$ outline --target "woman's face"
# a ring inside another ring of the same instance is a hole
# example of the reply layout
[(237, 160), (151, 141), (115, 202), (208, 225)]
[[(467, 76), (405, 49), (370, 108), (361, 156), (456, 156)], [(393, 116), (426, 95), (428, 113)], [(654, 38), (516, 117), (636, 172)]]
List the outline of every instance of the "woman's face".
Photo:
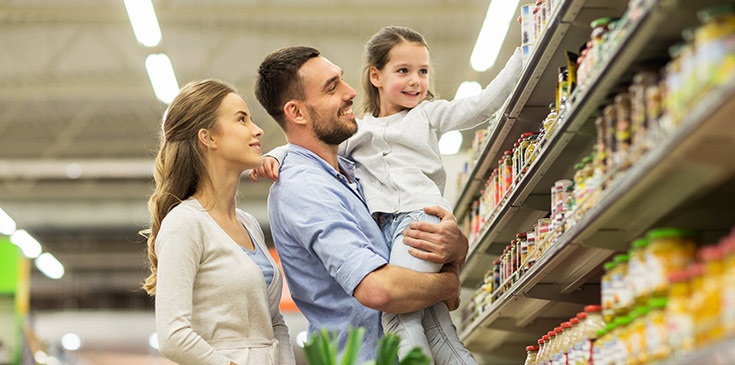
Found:
[(252, 120), (248, 107), (242, 98), (234, 93), (230, 93), (224, 98), (220, 107), (215, 129), (213, 131), (212, 136), (216, 147), (214, 155), (222, 159), (226, 166), (231, 166), (242, 171), (260, 166), (262, 162), (260, 141), (263, 131)]

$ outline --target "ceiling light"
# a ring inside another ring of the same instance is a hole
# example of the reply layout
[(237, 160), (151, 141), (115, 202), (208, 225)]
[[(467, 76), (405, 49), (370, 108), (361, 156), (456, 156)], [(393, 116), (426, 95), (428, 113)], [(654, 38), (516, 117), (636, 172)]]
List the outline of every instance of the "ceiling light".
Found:
[[(50, 278), (55, 279), (60, 279), (64, 274), (64, 267), (51, 253), (45, 252), (36, 258), (35, 263), (37, 268), (45, 275)], [(62, 340), (63, 343), (63, 337)]]
[(143, 46), (152, 47), (157, 46), (160, 42), (162, 37), (161, 32), (151, 0), (124, 0), (124, 4), (132, 27), (136, 38)]
[(145, 65), (155, 94), (158, 99), (167, 104), (171, 102), (178, 93), (179, 89), (175, 74), (170, 59), (164, 54), (151, 54), (146, 58)]
[(483, 72), (492, 67), (496, 60), (509, 29), (510, 24), (519, 2), (519, 0), (491, 0), (487, 13), (470, 59), (471, 65), (477, 72)]
[(458, 153), (460, 148), (462, 144), (463, 138), (461, 132), (454, 130), (456, 131), (450, 131), (442, 135), (439, 142), (439, 147), (441, 155), (452, 155)]
[(11, 235), (16, 229), (16, 223), (5, 211), (0, 208), (0, 234), (5, 235)]
[(154, 349), (158, 350), (159, 348), (157, 333), (153, 332), (149, 337), (149, 345)]
[(478, 82), (474, 81), (465, 81), (460, 84), (454, 97), (454, 101), (455, 100), (461, 99), (465, 97), (477, 95), (482, 91), (482, 86)]
[(21, 249), (24, 255), (25, 256), (32, 259), (38, 257), (42, 253), (42, 248), (39, 242), (34, 238), (26, 231), (21, 229), (22, 230), (16, 230), (10, 237), (10, 241)]
[(298, 347), (304, 348), (305, 344), (307, 343), (308, 337), (307, 332), (305, 331), (300, 331), (296, 336), (296, 343)]
[(48, 359), (48, 354), (41, 350), (39, 350), (34, 353), (34, 359), (36, 363), (42, 364), (46, 364)]
[(67, 333), (61, 337), (61, 343), (64, 348), (69, 351), (74, 351), (78, 350), (81, 346), (81, 340), (79, 336), (73, 333)]

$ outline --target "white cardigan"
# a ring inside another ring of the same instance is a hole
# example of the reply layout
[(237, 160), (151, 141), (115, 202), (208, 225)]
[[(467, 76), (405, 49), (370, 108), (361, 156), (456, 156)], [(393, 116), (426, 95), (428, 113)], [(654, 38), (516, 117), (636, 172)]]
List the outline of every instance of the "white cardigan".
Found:
[[(239, 365), (252, 364), (295, 364), (287, 327), (278, 308), (282, 289), (282, 276), (272, 257), (266, 255), (274, 270), (274, 276), (268, 288), (261, 271), (248, 255), (220, 227), (196, 199), (190, 198), (177, 206), (164, 218), (154, 246), (158, 259), (157, 283), (155, 301), (156, 323), (160, 352), (168, 358), (182, 364), (229, 364), (231, 360)], [(264, 252), (268, 251), (262, 231), (254, 217), (238, 209), (237, 216), (253, 237), (254, 241)]]

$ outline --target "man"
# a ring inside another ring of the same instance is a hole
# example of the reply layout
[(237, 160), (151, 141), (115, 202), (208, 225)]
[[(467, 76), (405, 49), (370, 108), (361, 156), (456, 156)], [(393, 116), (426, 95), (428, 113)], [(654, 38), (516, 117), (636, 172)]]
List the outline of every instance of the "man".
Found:
[(321, 328), (338, 330), (340, 349), (345, 345), (348, 327), (364, 327), (366, 331), (361, 348), (360, 360), (371, 360), (375, 356), (377, 340), (382, 336), (380, 312), (399, 313), (413, 312), (443, 301), (453, 310), (458, 306), (459, 282), (458, 273), (467, 251), (467, 240), (460, 232), (452, 214), (439, 207), (427, 208), (427, 212), (442, 217), (441, 223), (414, 222), (404, 234), (406, 243), (415, 248), (410, 251), (416, 257), (445, 264), (440, 273), (421, 273), (388, 264), (389, 250), (382, 233), (367, 208), (359, 182), (354, 177), (354, 163), (337, 155), (338, 145), (358, 131), (352, 108), (355, 91), (342, 80), (342, 70), (325, 58), (315, 49), (307, 47), (289, 47), (272, 52), (260, 65), (256, 82), (256, 98), (285, 131), (288, 142), (288, 155), (282, 163), (278, 180), (271, 188), (268, 204), (271, 228), (294, 301), (309, 321), (309, 333)]

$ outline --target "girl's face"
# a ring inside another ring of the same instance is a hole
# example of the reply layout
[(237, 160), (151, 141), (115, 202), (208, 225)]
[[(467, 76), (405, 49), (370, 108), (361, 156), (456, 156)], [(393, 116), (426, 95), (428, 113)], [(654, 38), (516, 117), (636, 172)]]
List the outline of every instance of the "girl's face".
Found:
[(388, 61), (381, 70), (371, 66), (370, 73), (371, 83), (379, 90), (380, 100), (380, 117), (388, 116), (404, 110), (413, 108), (423, 101), (428, 91), (429, 77), (429, 58), (428, 49), (422, 44), (407, 42), (402, 42), (393, 47), (388, 54)]
[(264, 132), (252, 120), (247, 105), (241, 97), (234, 93), (230, 93), (224, 98), (220, 107), (216, 127), (212, 134), (217, 158), (221, 159), (225, 164), (241, 171), (258, 167), (262, 163), (260, 138)]

